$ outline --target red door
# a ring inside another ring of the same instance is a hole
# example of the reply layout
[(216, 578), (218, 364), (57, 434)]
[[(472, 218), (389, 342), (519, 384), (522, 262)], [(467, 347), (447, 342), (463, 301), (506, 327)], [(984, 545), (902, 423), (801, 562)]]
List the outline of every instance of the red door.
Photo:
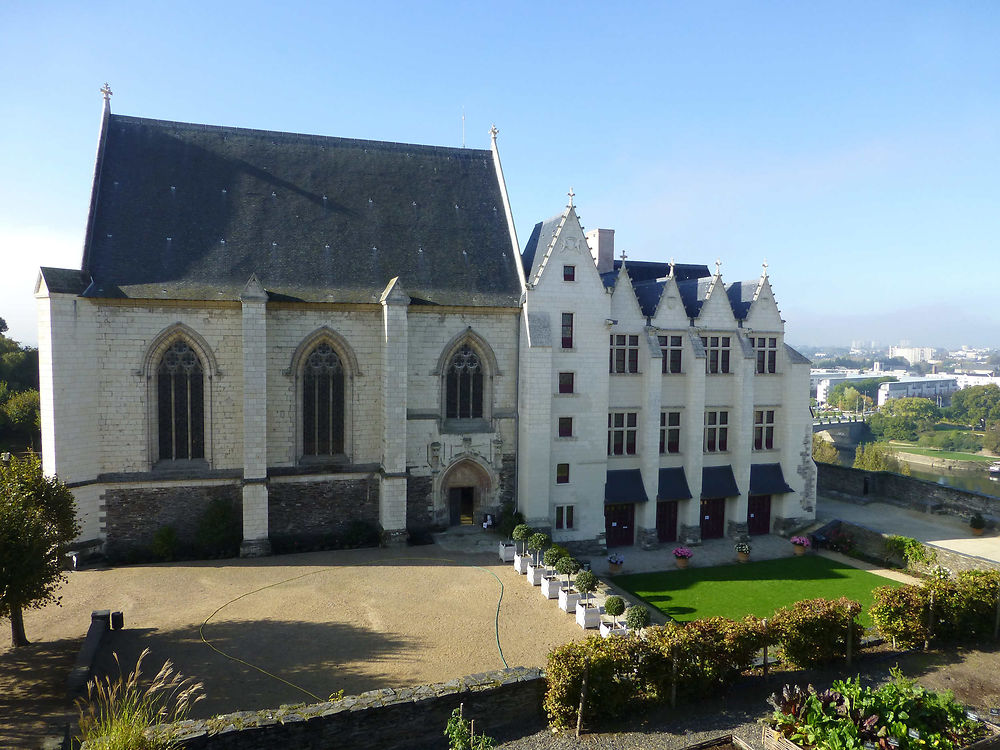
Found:
[(660, 542), (674, 542), (677, 538), (677, 509), (678, 503), (675, 501), (659, 501), (657, 505), (656, 525), (658, 540)]
[(768, 534), (770, 531), (771, 495), (751, 495), (748, 499), (748, 516), (747, 521), (749, 535), (759, 535)]
[(605, 506), (606, 531), (606, 542), (608, 547), (619, 546), (632, 546), (634, 542), (634, 504), (616, 504)]
[(702, 539), (722, 538), (724, 534), (725, 510), (725, 498), (701, 499), (701, 514), (700, 523)]

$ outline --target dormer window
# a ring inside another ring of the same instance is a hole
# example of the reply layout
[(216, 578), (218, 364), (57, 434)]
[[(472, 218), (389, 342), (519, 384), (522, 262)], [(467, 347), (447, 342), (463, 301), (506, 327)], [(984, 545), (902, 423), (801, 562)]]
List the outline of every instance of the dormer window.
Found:
[(571, 282), (575, 281), (575, 265), (563, 265), (563, 280), (567, 282)]

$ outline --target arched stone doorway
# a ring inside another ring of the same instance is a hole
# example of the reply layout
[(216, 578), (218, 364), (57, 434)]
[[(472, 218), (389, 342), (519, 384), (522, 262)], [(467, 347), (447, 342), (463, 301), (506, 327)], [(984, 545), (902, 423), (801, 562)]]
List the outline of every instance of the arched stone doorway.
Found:
[(448, 526), (469, 525), (477, 525), (482, 523), (482, 515), (491, 507), (492, 482), (488, 471), (473, 459), (462, 459), (453, 464), (445, 473), (441, 481), (440, 490), (439, 518)]

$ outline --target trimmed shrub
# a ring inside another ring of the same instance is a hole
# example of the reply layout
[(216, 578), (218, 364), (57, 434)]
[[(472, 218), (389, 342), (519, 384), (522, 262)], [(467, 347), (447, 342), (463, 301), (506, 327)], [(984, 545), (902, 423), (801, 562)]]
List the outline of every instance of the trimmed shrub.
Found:
[(617, 619), (625, 610), (625, 603), (621, 596), (613, 595), (608, 597), (605, 601), (604, 607), (605, 613), (611, 616), (617, 623)]
[(973, 570), (959, 573), (955, 580), (932, 580), (924, 586), (933, 594), (933, 607), (934, 623), (932, 630), (935, 639), (945, 643), (975, 643), (992, 637), (997, 607), (997, 600), (1000, 590), (1000, 571)]
[(641, 605), (633, 605), (625, 610), (625, 616), (626, 626), (632, 631), (636, 631), (649, 626), (650, 622), (650, 614), (647, 608)]
[(202, 554), (208, 557), (233, 557), (238, 555), (242, 536), (242, 520), (238, 515), (232, 502), (223, 498), (214, 498), (209, 503), (199, 520), (196, 536), (198, 546)]
[(518, 511), (515, 511), (511, 503), (504, 503), (500, 510), (495, 528), (502, 539), (512, 539), (513, 530), (518, 526), (524, 524), (524, 515)]
[(584, 571), (578, 573), (573, 584), (577, 591), (584, 595), (588, 600), (590, 594), (596, 590), (598, 584), (598, 580), (595, 574), (591, 571)]
[(882, 586), (873, 590), (873, 604), (869, 611), (876, 628), (881, 635), (904, 647), (911, 648), (923, 643), (928, 636), (927, 629), (927, 590), (920, 586), (906, 585), (900, 587)]
[(158, 528), (154, 533), (150, 548), (153, 555), (158, 559), (162, 561), (172, 561), (176, 555), (179, 543), (176, 531), (172, 526), (167, 525)]
[(522, 543), (518, 546), (519, 554), (523, 554), (524, 550), (524, 544), (535, 532), (529, 525), (522, 523), (514, 527), (511, 533), (511, 540)]
[(799, 601), (789, 607), (778, 610), (771, 620), (771, 626), (777, 636), (786, 657), (799, 666), (808, 667), (826, 664), (846, 657), (847, 634), (850, 626), (855, 649), (859, 647), (863, 629), (857, 619), (861, 611), (861, 604), (842, 597), (833, 601), (821, 598)]

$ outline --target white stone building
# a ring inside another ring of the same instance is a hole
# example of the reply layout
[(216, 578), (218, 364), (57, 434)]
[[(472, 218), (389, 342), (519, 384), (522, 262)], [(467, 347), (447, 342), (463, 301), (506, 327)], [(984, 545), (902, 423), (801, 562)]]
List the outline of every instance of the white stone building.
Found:
[(704, 266), (615, 261), (610, 229), (584, 234), (573, 208), (538, 226), (520, 255), (494, 136), (491, 151), (431, 147), (166, 122), (114, 115), (105, 103), (81, 270), (42, 268), (37, 287), (44, 470), (68, 483), (77, 497), (85, 539), (101, 539), (110, 554), (147, 550), (158, 530), (172, 527), (182, 543), (194, 543), (206, 512), (217, 505), (233, 514), (244, 555), (336, 541), (357, 524), (377, 525), (393, 539), (434, 527), (476, 523), (510, 503), (562, 542), (620, 545), (786, 531), (814, 517), (815, 469), (811, 459), (808, 361), (783, 343), (783, 325), (766, 276), (726, 286)]
[(704, 266), (614, 260), (614, 231), (599, 228), (585, 235), (571, 201), (563, 213), (535, 226), (522, 256), (527, 289), (521, 337), (519, 407), (519, 507), (531, 525), (552, 528), (554, 539), (563, 543), (597, 542), (608, 546), (695, 543), (707, 538), (786, 531), (803, 525), (815, 516), (815, 466), (811, 458), (811, 420), (809, 410), (809, 361), (783, 343), (783, 325), (765, 269), (759, 280), (724, 285), (718, 266), (714, 275)]

